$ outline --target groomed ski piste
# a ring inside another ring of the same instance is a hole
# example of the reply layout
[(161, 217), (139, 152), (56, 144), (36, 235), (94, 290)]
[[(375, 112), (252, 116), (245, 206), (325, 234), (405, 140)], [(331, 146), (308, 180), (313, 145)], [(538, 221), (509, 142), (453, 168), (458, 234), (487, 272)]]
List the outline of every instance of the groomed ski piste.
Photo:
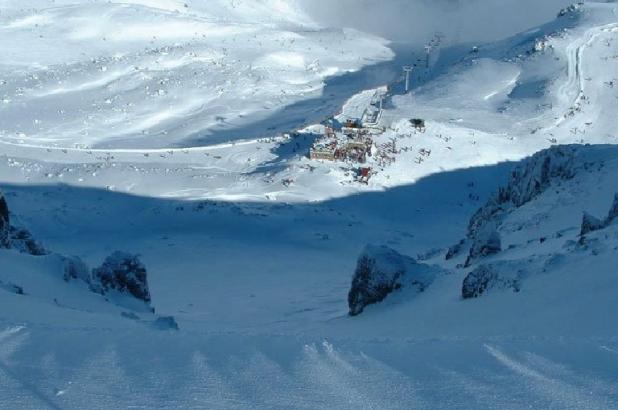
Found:
[[(27, 229), (49, 254), (34, 256), (14, 248), (0, 249), (0, 407), (14, 409), (144, 408), (221, 409), (609, 409), (618, 407), (618, 325), (613, 316), (617, 309), (618, 219), (612, 217), (618, 191), (618, 4), (591, 2), (564, 10), (553, 22), (498, 42), (443, 49), (409, 95), (392, 88), (379, 121), (385, 132), (374, 137), (375, 146), (396, 145), (389, 163), (367, 160), (375, 173), (365, 186), (354, 181), (348, 163), (310, 160), (306, 154), (331, 114), (340, 123), (366, 109), (377, 87), (362, 71), (396, 58), (387, 41), (361, 33), (320, 27), (291, 2), (271, 0), (197, 3), (172, 1), (92, 2), (29, 0), (27, 5), (0, 2), (0, 185), (14, 227)], [(442, 272), (420, 294), (404, 287), (351, 318), (347, 298), (359, 256), (368, 244), (388, 247)], [(137, 254), (146, 268), (153, 310), (91, 290), (92, 285), (61, 275), (67, 256), (77, 256), (94, 269), (116, 250)], [(484, 227), (493, 227), (501, 242), (500, 250), (475, 257), (474, 249)], [(468, 299), (461, 295), (464, 282), (480, 294)], [(413, 128), (411, 118), (425, 119), (424, 133)], [(356, 74), (349, 88), (336, 79)]]

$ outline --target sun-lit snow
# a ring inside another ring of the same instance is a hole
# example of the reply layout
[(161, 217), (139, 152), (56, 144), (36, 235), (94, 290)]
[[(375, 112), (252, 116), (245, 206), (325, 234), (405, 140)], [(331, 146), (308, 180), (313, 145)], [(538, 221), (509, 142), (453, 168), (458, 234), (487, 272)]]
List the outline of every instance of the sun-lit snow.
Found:
[[(1, 106), (0, 140), (24, 140), (32, 144), (68, 147), (89, 146), (148, 148), (210, 143), (212, 137), (223, 131), (239, 134), (235, 138), (242, 138), (247, 129), (267, 133), (267, 128), (250, 124), (276, 115), (280, 108), (320, 96), (328, 77), (358, 70), (366, 65), (390, 59), (392, 55), (384, 40), (358, 32), (320, 28), (291, 3), (270, 0), (257, 2), (219, 0), (215, 3), (183, 2), (66, 2), (36, 1), (20, 7), (10, 6), (0, 16), (0, 48), (4, 51), (0, 66), (0, 96), (4, 102)], [(169, 108), (188, 100), (194, 102), (178, 116), (165, 115)], [(141, 117), (166, 119), (162, 121), (133, 121)], [(290, 121), (303, 122), (297, 115)]]

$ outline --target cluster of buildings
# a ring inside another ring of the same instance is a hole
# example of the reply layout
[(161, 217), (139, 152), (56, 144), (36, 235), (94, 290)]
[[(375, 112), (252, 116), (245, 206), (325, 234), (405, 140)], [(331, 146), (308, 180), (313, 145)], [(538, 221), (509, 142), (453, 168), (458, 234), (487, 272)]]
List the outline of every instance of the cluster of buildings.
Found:
[[(374, 172), (369, 164), (382, 168), (389, 165), (396, 160), (397, 148), (396, 137), (385, 143), (380, 138), (374, 139), (386, 131), (380, 126), (383, 109), (382, 104), (384, 96), (383, 91), (378, 91), (366, 106), (362, 107), (363, 111), (351, 109), (345, 114), (354, 116), (358, 119), (348, 119), (344, 124), (334, 121), (324, 128), (324, 133), (314, 141), (309, 151), (310, 160), (341, 162), (347, 163), (353, 171), (357, 182), (368, 183)], [(419, 132), (425, 132), (425, 121), (421, 119), (411, 119), (409, 123)]]
[(367, 128), (354, 120), (348, 120), (340, 130), (336, 130), (332, 127), (326, 127), (323, 136), (316, 140), (310, 150), (309, 155), (310, 159), (314, 160), (337, 161), (347, 162), (355, 165), (354, 171), (356, 181), (362, 183), (367, 184), (372, 175), (372, 171), (371, 167), (364, 165), (371, 156), (374, 145), (373, 135), (376, 133), (376, 129)]
[(372, 134), (370, 130), (361, 126), (357, 122), (349, 120), (339, 132), (331, 127), (326, 127), (323, 137), (317, 139), (310, 150), (309, 157), (314, 160), (343, 161), (349, 161), (362, 164), (367, 163), (367, 157), (371, 156), (371, 151), (373, 144)]

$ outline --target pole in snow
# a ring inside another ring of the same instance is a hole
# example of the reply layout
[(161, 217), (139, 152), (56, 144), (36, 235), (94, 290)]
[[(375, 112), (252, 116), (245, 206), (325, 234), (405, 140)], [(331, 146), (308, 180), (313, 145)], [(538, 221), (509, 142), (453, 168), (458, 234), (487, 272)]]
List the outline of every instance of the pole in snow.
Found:
[(405, 66), (404, 65), (403, 70), (405, 73), (405, 91), (406, 93), (409, 92), (410, 88), (410, 75), (413, 70), (413, 67), (411, 66)]

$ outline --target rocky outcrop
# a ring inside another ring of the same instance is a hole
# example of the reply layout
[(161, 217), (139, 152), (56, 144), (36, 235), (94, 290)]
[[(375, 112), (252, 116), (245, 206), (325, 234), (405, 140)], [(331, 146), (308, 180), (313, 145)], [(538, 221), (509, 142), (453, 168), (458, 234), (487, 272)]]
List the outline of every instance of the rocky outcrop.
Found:
[(520, 287), (520, 281), (517, 274), (511, 275), (506, 274), (494, 265), (480, 265), (468, 274), (464, 280), (462, 286), (462, 297), (465, 299), (477, 298), (493, 289), (500, 289), (502, 290), (509, 289), (519, 293)]
[(502, 249), (502, 247), (500, 235), (495, 226), (489, 224), (484, 226), (482, 230), (475, 235), (468, 257), (465, 263), (465, 267), (469, 266), (474, 262), (482, 258), (499, 253)]
[[(120, 252), (116, 252), (108, 257), (99, 268), (92, 270), (78, 257), (68, 257), (46, 251), (44, 247), (37, 242), (28, 230), (10, 225), (10, 212), (5, 199), (0, 192), (0, 248), (8, 249), (35, 256), (50, 255), (52, 259), (57, 260), (62, 279), (67, 282), (78, 281), (86, 283), (91, 291), (107, 296), (114, 292), (126, 295), (137, 300), (137, 304), (124, 299), (115, 301), (122, 305), (127, 303), (132, 308), (143, 309), (143, 304), (138, 302), (144, 302), (150, 312), (154, 311), (150, 306), (151, 298), (148, 285), (146, 269), (137, 256)], [(14, 284), (4, 284), (0, 282), (0, 288), (16, 293), (22, 294), (24, 289)], [(164, 327), (173, 328), (178, 327), (169, 320), (164, 318), (160, 325)]]
[(128, 294), (139, 300), (149, 304), (151, 300), (147, 278), (147, 273), (146, 269), (137, 256), (122, 252), (115, 252), (104, 261), (101, 267), (93, 270), (92, 277), (92, 284), (93, 290), (103, 294), (113, 291), (124, 294)]
[(558, 146), (538, 153), (527, 159), (513, 170), (506, 186), (499, 189), (498, 193), (491, 197), (487, 204), (476, 212), (471, 219), (468, 228), (468, 237), (473, 239), (477, 232), (481, 231), (484, 225), (491, 223), (498, 224), (501, 215), (510, 209), (520, 207), (531, 201), (547, 190), (554, 181), (572, 179), (575, 174), (574, 159), (576, 155), (576, 148), (571, 146)]
[(353, 316), (359, 315), (369, 305), (381, 302), (390, 294), (395, 291), (404, 288), (409, 289), (416, 293), (423, 292), (434, 280), (439, 271), (436, 267), (417, 263), (413, 258), (402, 255), (390, 248), (386, 247), (367, 246), (358, 259), (357, 265), (348, 296), (349, 314)]
[(452, 259), (463, 253), (467, 246), (472, 246), (465, 266), (469, 266), (479, 256), (484, 256), (500, 251), (498, 232), (504, 216), (512, 209), (521, 207), (536, 198), (558, 181), (572, 179), (575, 175), (575, 159), (578, 149), (574, 146), (558, 146), (540, 152), (525, 160), (512, 171), (507, 184), (499, 189), (470, 219), (465, 240), (450, 248), (446, 255), (446, 259)]

